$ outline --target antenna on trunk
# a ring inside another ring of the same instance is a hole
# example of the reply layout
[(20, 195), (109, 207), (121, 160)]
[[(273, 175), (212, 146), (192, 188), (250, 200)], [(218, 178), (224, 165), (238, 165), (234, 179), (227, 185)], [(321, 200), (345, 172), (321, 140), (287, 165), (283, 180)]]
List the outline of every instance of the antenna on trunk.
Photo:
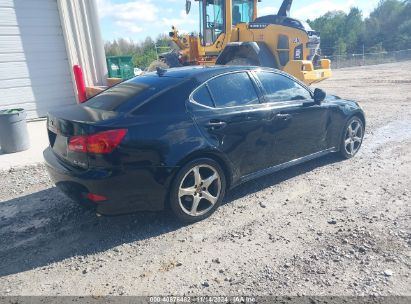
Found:
[(161, 67), (156, 67), (156, 71), (158, 75), (159, 76), (163, 76), (166, 72), (167, 70)]

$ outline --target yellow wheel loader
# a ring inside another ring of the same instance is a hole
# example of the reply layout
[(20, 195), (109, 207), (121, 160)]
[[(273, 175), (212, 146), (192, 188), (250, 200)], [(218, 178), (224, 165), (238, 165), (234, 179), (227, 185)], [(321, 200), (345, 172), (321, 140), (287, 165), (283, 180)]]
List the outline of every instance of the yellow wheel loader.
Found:
[[(148, 69), (153, 69), (157, 66), (166, 67), (174, 67), (188, 65), (211, 65), (215, 64), (228, 65), (251, 65), (275, 68), (285, 71), (309, 85), (331, 77), (330, 60), (320, 58), (320, 34), (312, 30), (307, 23), (290, 17), (290, 10), (293, 0), (284, 0), (277, 14), (257, 17), (257, 3), (262, 0), (195, 0), (199, 5), (199, 19), (200, 27), (198, 35), (193, 34), (180, 36), (177, 29), (173, 26), (169, 36), (176, 46), (173, 51), (160, 55), (159, 61), (152, 64)], [(189, 13), (191, 8), (191, 0), (186, 0), (186, 12)]]

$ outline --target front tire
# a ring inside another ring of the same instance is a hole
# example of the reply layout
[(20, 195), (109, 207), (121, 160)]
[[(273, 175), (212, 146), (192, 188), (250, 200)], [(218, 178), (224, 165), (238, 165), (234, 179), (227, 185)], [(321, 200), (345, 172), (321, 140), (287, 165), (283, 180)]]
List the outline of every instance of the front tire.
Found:
[(211, 215), (220, 205), (225, 193), (226, 181), (224, 172), (219, 164), (214, 160), (207, 158), (202, 158), (190, 162), (181, 168), (177, 174), (172, 184), (170, 192), (170, 205), (173, 212), (179, 220), (188, 223), (192, 223), (203, 220)]
[(360, 149), (363, 140), (364, 134), (364, 125), (361, 119), (357, 116), (353, 116), (353, 117), (349, 119), (344, 128), (342, 139), (340, 145), (340, 153), (342, 157), (348, 159), (354, 157)]

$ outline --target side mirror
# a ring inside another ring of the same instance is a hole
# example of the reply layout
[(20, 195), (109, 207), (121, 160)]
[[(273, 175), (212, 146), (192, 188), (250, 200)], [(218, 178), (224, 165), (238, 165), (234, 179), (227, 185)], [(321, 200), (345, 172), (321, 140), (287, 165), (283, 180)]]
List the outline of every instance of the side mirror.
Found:
[(313, 98), (315, 103), (319, 104), (324, 100), (326, 96), (326, 92), (321, 89), (317, 88), (314, 91)]
[(186, 6), (185, 4), (186, 14), (190, 14), (189, 13), (191, 9), (191, 0), (186, 0)]

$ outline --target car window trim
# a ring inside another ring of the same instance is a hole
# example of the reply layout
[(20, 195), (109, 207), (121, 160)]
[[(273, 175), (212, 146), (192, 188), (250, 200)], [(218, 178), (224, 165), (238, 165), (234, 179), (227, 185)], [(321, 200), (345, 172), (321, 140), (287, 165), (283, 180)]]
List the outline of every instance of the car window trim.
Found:
[(262, 93), (262, 100), (263, 98), (265, 104), (270, 104), (289, 103), (293, 103), (298, 102), (302, 104), (308, 99), (300, 100), (290, 100), (272, 101), (268, 101), (266, 97), (268, 94), (263, 85), (261, 81), (258, 77), (257, 72), (263, 72), (275, 74), (282, 76), (291, 80), (302, 86), (302, 87), (308, 91), (311, 97), (311, 101), (313, 98), (313, 93), (311, 89), (297, 79), (285, 74), (280, 72), (261, 69), (257, 69), (252, 71), (261, 87)]
[[(189, 102), (196, 104), (205, 108), (219, 110), (226, 109), (241, 108), (259, 105), (262, 104), (262, 99), (263, 95), (261, 95), (260, 89), (256, 83), (255, 79), (252, 75), (250, 70), (244, 70), (240, 71), (232, 71), (217, 75), (214, 76), (204, 82), (194, 89), (191, 93), (189, 97)], [(256, 96), (257, 94), (258, 103), (250, 104), (246, 105), (242, 105), (227, 107), (216, 107), (216, 105), (213, 94), (209, 88), (208, 83), (209, 82), (216, 78), (231, 74), (235, 74), (238, 73), (246, 73), (255, 90)], [(193, 96), (196, 92), (198, 90), (205, 85), (209, 91), (214, 107), (210, 107), (202, 104), (196, 101), (193, 97)]]
[(210, 96), (213, 106), (213, 108), (217, 108), (215, 100), (215, 97), (214, 97), (212, 92), (209, 87), (208, 82), (204, 84), (204, 85), (208, 92)]

